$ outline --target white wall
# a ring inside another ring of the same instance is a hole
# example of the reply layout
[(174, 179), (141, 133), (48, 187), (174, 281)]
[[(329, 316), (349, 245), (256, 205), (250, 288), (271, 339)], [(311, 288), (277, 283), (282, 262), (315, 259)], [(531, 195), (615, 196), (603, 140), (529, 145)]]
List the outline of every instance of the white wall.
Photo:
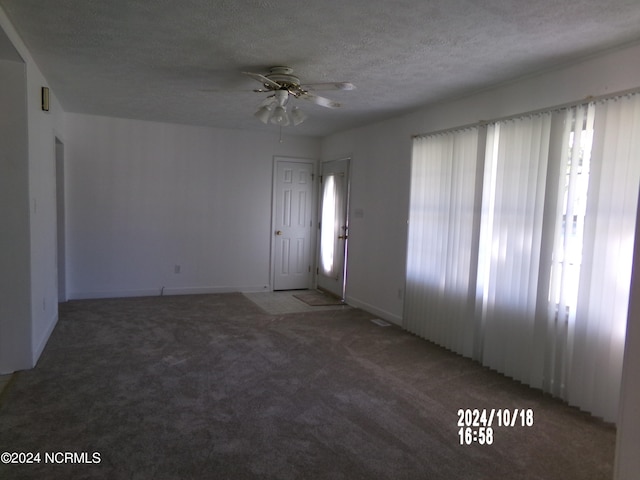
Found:
[(11, 349), (3, 349), (0, 355), (0, 373), (34, 367), (57, 321), (57, 306), (55, 180), (55, 161), (54, 148), (56, 131), (61, 124), (62, 112), (53, 92), (51, 96), (51, 113), (41, 111), (41, 87), (48, 84), (4, 13), (0, 9), (0, 28), (23, 62), (19, 79), (13, 76), (7, 84), (12, 88), (3, 92), (4, 100), (13, 108), (1, 111), (3, 144), (12, 146), (3, 160), (9, 167), (9, 175), (4, 178), (10, 196), (4, 206), (3, 225), (10, 234), (2, 241), (10, 244), (2, 253), (10, 264), (0, 271), (1, 281), (9, 286), (1, 295), (9, 297), (0, 312), (0, 328), (11, 333), (2, 341), (12, 345)]
[(0, 374), (30, 367), (32, 361), (31, 354), (30, 285), (29, 216), (28, 187), (28, 156), (27, 121), (25, 106), (25, 66), (23, 62), (0, 60), (0, 106), (0, 138), (0, 214), (0, 223), (2, 231), (0, 238)]
[[(278, 143), (278, 131), (268, 134), (177, 125), (74, 114), (67, 114), (66, 128), (67, 234), (68, 258), (68, 298), (89, 298), (142, 295), (159, 295), (164, 287), (164, 294), (269, 290), (270, 284), (271, 201), (273, 159), (275, 155), (315, 159), (319, 158), (319, 140), (301, 137), (284, 137), (283, 143)], [(180, 265), (180, 273), (175, 273), (175, 265)]]
[(323, 141), (322, 160), (328, 161), (347, 157), (351, 158), (350, 176), (351, 180), (346, 300), (349, 304), (360, 307), (396, 323), (400, 323), (403, 301), (407, 224), (407, 212), (409, 197), (408, 183), (410, 171), (411, 142), (402, 122), (395, 120), (331, 136)]

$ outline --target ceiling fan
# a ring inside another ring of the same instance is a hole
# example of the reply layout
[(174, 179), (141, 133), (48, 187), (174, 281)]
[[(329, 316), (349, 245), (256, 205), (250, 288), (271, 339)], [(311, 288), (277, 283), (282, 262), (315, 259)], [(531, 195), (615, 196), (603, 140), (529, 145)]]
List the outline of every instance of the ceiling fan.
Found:
[(295, 106), (287, 113), (287, 103), (291, 97), (303, 99), (327, 108), (340, 108), (340, 103), (314, 94), (309, 92), (325, 90), (352, 90), (356, 87), (352, 83), (344, 82), (318, 83), (312, 84), (301, 84), (299, 78), (293, 74), (293, 69), (286, 66), (273, 66), (266, 75), (250, 72), (241, 72), (262, 84), (262, 88), (255, 89), (254, 92), (274, 92), (263, 101), (255, 115), (259, 119), (266, 124), (270, 123), (281, 126), (286, 126), (292, 123), (297, 126), (308, 117), (299, 108)]

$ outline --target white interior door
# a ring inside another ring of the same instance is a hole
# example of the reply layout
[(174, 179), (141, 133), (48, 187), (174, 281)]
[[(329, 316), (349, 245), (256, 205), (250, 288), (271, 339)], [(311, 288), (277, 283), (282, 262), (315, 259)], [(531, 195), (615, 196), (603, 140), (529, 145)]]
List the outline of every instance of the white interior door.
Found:
[(345, 291), (347, 241), (348, 237), (348, 218), (349, 174), (349, 159), (344, 159), (323, 163), (322, 166), (320, 196), (321, 201), (320, 214), (320, 236), (317, 275), (317, 287), (344, 299)]
[(274, 181), (274, 206), (272, 223), (274, 244), (273, 257), (273, 290), (282, 290), (305, 289), (311, 287), (312, 271), (312, 231), (314, 162), (308, 161), (296, 161), (281, 159), (276, 159)]

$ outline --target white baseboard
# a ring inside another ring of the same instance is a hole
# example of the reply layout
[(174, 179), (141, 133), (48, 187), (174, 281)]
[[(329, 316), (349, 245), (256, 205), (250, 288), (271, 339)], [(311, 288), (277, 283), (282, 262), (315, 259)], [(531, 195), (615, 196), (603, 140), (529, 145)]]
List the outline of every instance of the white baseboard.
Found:
[(33, 366), (36, 365), (57, 323), (59, 318), (57, 312), (50, 321), (46, 329), (37, 345), (35, 345), (33, 353)]
[(250, 285), (248, 286), (216, 286), (194, 287), (160, 287), (156, 289), (118, 290), (108, 291), (78, 292), (69, 292), (68, 295), (69, 300), (112, 298), (141, 297), (148, 296), (209, 294), (222, 293), (245, 292), (257, 292), (270, 291), (270, 286), (259, 285)]
[(185, 295), (204, 294), (227, 293), (235, 293), (233, 292), (248, 293), (269, 291), (271, 287), (262, 285), (260, 286), (230, 286), (208, 287), (168, 287), (164, 288), (163, 295)]
[(398, 326), (402, 326), (402, 317), (392, 313), (376, 307), (368, 303), (346, 295), (345, 301), (347, 304), (360, 309), (368, 312), (382, 319), (392, 323)]
[(125, 290), (103, 291), (75, 292), (68, 292), (68, 299), (72, 300), (97, 299), (108, 298), (142, 297), (143, 296), (160, 296), (160, 289), (139, 289), (137, 290)]

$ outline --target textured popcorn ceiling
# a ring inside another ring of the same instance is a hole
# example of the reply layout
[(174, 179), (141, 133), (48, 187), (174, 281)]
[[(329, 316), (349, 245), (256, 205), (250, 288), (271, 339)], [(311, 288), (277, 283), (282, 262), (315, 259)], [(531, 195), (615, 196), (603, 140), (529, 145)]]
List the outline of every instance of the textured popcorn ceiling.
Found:
[(515, 78), (549, 68), (615, 46), (640, 39), (640, 0), (623, 0), (339, 0), (0, 0), (0, 4), (19, 32), (66, 111), (219, 127), (274, 131), (278, 127), (264, 126), (252, 115), (265, 95), (251, 92), (260, 85), (239, 72), (247, 70), (264, 74), (270, 65), (291, 65), (303, 83), (349, 81), (357, 85), (357, 90), (319, 93), (345, 104), (341, 109), (330, 110), (298, 99), (297, 103), (310, 117), (300, 127), (287, 127), (286, 133), (322, 135), (387, 118), (441, 100), (458, 97)]

